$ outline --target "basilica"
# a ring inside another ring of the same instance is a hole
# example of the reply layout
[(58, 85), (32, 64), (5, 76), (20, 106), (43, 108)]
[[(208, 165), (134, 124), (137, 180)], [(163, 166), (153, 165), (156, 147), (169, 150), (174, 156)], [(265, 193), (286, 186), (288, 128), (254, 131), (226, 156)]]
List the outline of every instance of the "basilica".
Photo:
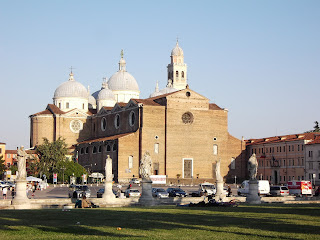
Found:
[(171, 60), (167, 67), (167, 83), (165, 89), (159, 89), (158, 84), (149, 98), (141, 99), (138, 82), (126, 69), (126, 63), (122, 50), (118, 71), (109, 78), (103, 80), (101, 89), (91, 94), (89, 90), (76, 80), (71, 70), (68, 81), (64, 82), (55, 90), (52, 103), (43, 111), (30, 115), (30, 146), (34, 147), (42, 143), (45, 136), (52, 142), (60, 137), (65, 140), (75, 159), (83, 166), (91, 172), (99, 172), (103, 173), (107, 154), (113, 159), (113, 173), (115, 181), (126, 182), (133, 177), (139, 177), (139, 167), (141, 158), (147, 151), (151, 155), (153, 175), (165, 175), (168, 182), (176, 182), (185, 183), (207, 181), (215, 181), (215, 165), (217, 160), (221, 159), (221, 175), (227, 180), (241, 175), (245, 146), (244, 142), (230, 135), (228, 131), (228, 110), (220, 107), (205, 97), (190, 88), (187, 81), (187, 66), (184, 62), (184, 53), (178, 42), (171, 52)]

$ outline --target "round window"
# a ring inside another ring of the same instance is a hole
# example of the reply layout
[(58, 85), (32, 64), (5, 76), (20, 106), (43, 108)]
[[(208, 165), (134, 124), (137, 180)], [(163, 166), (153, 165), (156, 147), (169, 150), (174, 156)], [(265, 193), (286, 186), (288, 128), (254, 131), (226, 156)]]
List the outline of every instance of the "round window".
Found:
[(135, 122), (136, 118), (135, 120), (136, 116), (135, 118), (135, 112), (133, 111), (131, 111), (129, 115), (129, 124), (131, 127), (134, 126)]
[(105, 117), (104, 116), (101, 120), (101, 130), (104, 131), (106, 130), (107, 126), (107, 121)]
[(193, 114), (191, 112), (187, 112), (183, 114), (182, 117), (182, 122), (185, 124), (189, 124), (193, 123)]
[(81, 129), (82, 130), (83, 129), (83, 125), (82, 121), (78, 120), (72, 120), (70, 123), (70, 130), (75, 133), (79, 133)]
[(118, 113), (115, 117), (115, 122), (114, 120), (115, 127), (117, 130), (120, 126), (120, 117)]

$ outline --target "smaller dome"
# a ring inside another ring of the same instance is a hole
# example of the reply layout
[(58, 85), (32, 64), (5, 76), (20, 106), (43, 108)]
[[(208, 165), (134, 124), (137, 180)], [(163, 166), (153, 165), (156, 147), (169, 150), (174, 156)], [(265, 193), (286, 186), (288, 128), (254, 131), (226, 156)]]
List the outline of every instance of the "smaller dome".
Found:
[(92, 96), (90, 94), (88, 101), (89, 104), (93, 106), (97, 105), (96, 104), (96, 99)]
[(97, 97), (98, 102), (100, 100), (115, 100), (115, 96), (112, 91), (108, 88), (108, 84), (106, 83), (104, 83), (104, 85), (102, 89), (100, 91)]
[(73, 75), (73, 73), (70, 73), (70, 77), (68, 81), (63, 83), (56, 89), (54, 94), (54, 98), (67, 97), (71, 97), (88, 98), (88, 92), (86, 88), (80, 83), (74, 80)]
[(171, 55), (172, 56), (183, 56), (183, 52), (182, 48), (179, 47), (178, 41), (177, 40), (175, 48), (172, 50)]

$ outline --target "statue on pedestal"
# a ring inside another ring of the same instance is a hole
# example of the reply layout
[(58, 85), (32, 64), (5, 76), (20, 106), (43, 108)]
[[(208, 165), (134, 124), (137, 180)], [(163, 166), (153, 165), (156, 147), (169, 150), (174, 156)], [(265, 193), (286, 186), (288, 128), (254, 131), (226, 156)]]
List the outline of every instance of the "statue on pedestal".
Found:
[(249, 157), (248, 163), (249, 179), (252, 180), (256, 180), (257, 173), (258, 163), (255, 153), (254, 152), (250, 158)]
[(216, 181), (223, 181), (220, 171), (220, 167), (221, 159), (220, 159), (216, 161), (215, 171), (216, 177)]
[(112, 173), (112, 158), (111, 160), (110, 155), (107, 155), (106, 163), (105, 168), (106, 183), (107, 182), (112, 182), (113, 178)]
[(26, 178), (26, 159), (27, 155), (26, 151), (25, 151), (23, 146), (21, 146), (20, 149), (17, 149), (18, 168), (18, 175), (17, 179), (20, 180), (25, 180)]
[(147, 150), (141, 160), (139, 172), (142, 178), (146, 179), (150, 179), (150, 177), (152, 169), (152, 160), (149, 152)]

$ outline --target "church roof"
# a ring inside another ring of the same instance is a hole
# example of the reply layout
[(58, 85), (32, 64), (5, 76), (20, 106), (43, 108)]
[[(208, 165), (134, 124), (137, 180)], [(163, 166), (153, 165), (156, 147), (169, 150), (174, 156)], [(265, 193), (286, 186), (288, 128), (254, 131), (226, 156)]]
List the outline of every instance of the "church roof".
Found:
[(73, 74), (71, 71), (69, 80), (63, 83), (56, 89), (54, 94), (54, 98), (69, 97), (75, 97), (84, 98), (88, 98), (88, 92), (86, 88), (80, 83), (74, 80)]
[(222, 110), (224, 109), (220, 107), (216, 104), (212, 103), (209, 104), (209, 109), (214, 110)]
[(135, 102), (138, 103), (142, 103), (144, 105), (157, 106), (161, 106), (161, 105), (155, 102), (151, 99), (131, 99)]
[(129, 135), (134, 133), (125, 133), (123, 134), (122, 134), (106, 137), (93, 139), (80, 142), (77, 144), (75, 145), (78, 145), (88, 143), (98, 142), (110, 140), (113, 140)]

